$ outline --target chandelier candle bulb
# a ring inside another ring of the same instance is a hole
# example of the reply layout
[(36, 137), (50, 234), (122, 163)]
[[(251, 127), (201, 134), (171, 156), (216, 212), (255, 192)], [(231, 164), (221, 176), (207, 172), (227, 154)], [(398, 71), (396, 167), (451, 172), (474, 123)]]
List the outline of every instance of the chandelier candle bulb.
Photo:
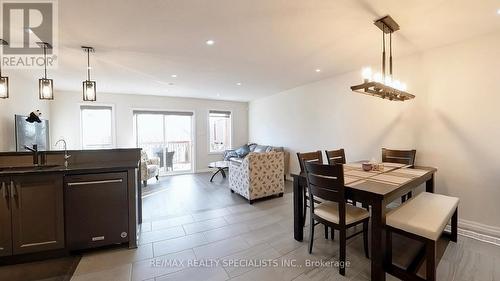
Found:
[(363, 67), (362, 74), (363, 78), (365, 82), (368, 82), (372, 80), (372, 71), (370, 67), (365, 67), (364, 69)]
[(392, 77), (390, 76), (386, 76), (385, 79), (384, 83), (386, 86), (390, 86), (391, 88), (392, 84)]

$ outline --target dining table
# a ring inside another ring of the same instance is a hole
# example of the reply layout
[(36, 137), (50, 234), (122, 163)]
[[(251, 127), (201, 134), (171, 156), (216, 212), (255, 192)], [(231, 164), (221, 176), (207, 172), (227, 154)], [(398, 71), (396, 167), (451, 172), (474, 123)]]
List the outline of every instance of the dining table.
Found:
[[(385, 246), (385, 216), (387, 212), (387, 205), (397, 200), (420, 186), (425, 184), (425, 190), (434, 194), (434, 185), (436, 169), (432, 167), (414, 166), (416, 167), (395, 163), (381, 163), (378, 170), (365, 171), (362, 166), (362, 162), (353, 163), (343, 164), (345, 196), (355, 202), (359, 202), (365, 207), (370, 206), (371, 214), (371, 231), (370, 248), (371, 270), (371, 280), (381, 281), (386, 280), (386, 276), (384, 268)], [(295, 174), (291, 174), (293, 181), (294, 236), (295, 240), (302, 241), (305, 222), (306, 196), (307, 183), (305, 171)]]

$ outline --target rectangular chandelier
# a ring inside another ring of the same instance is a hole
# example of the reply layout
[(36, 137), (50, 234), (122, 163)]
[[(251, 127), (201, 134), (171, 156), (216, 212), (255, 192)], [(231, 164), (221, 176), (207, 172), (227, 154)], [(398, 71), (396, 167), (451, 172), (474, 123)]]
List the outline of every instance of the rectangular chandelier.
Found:
[(391, 100), (392, 101), (404, 101), (409, 100), (415, 98), (415, 96), (406, 92), (386, 85), (380, 82), (369, 81), (365, 81), (363, 84), (351, 86), (351, 90), (355, 92), (373, 96)]
[[(382, 72), (372, 75), (372, 70), (369, 68), (365, 68), (362, 73), (363, 79), (363, 83), (358, 85), (350, 86), (351, 90), (354, 92), (377, 97), (394, 101), (406, 101), (415, 98), (415, 96), (407, 92), (406, 84), (394, 79), (393, 76), (392, 40), (392, 34), (399, 29), (399, 25), (390, 16), (386, 16), (374, 22), (374, 23), (382, 32), (383, 49), (382, 56)], [(389, 74), (386, 73), (386, 35), (389, 34)]]

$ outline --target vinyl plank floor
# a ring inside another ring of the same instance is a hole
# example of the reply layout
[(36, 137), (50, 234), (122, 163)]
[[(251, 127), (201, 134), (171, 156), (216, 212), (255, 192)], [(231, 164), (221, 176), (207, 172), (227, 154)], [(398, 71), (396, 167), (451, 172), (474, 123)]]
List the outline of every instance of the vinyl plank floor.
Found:
[[(240, 196), (229, 192), (226, 180), (216, 178), (213, 183), (209, 183), (210, 173), (161, 178), (159, 183), (152, 181), (149, 186), (160, 185), (144, 199), (144, 224), (138, 249), (117, 249), (93, 251), (84, 254), (73, 277), (72, 281), (91, 280), (145, 280), (149, 281), (184, 280), (273, 280), (341, 280), (368, 281), (370, 277), (370, 261), (364, 257), (362, 235), (348, 241), (347, 256), (349, 263), (346, 276), (339, 275), (335, 262), (338, 258), (339, 247), (338, 240), (325, 240), (323, 226), (318, 225), (315, 232), (313, 254), (308, 254), (309, 229), (305, 227), (303, 243), (293, 240), (293, 213), (291, 183), (287, 181), (287, 191), (283, 197), (260, 201), (250, 205)], [(438, 268), (438, 281), (500, 281), (500, 247), (460, 236), (458, 243), (450, 243)], [(2, 266), (0, 270), (0, 280), (27, 280), (10, 278), (8, 274), (14, 266)], [(388, 275), (387, 281), (399, 280)], [(39, 279), (33, 278), (28, 280), (44, 280), (42, 274)]]

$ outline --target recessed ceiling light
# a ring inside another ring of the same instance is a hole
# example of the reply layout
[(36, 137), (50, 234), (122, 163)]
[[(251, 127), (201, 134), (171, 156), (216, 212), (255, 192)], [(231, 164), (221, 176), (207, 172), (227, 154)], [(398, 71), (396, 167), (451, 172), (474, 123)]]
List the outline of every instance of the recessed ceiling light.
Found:
[(206, 43), (208, 45), (214, 45), (215, 43), (215, 41), (213, 40), (207, 40)]
[(320, 71), (321, 73), (321, 69), (317, 68), (316, 70), (315, 68), (315, 72), (319, 73)]
[(238, 86), (241, 86), (242, 84), (243, 83), (239, 82), (235, 84)]
[(171, 76), (172, 78), (176, 78), (178, 76), (176, 74), (172, 74)]
[(498, 9), (497, 12), (498, 15), (500, 15), (500, 9)]

